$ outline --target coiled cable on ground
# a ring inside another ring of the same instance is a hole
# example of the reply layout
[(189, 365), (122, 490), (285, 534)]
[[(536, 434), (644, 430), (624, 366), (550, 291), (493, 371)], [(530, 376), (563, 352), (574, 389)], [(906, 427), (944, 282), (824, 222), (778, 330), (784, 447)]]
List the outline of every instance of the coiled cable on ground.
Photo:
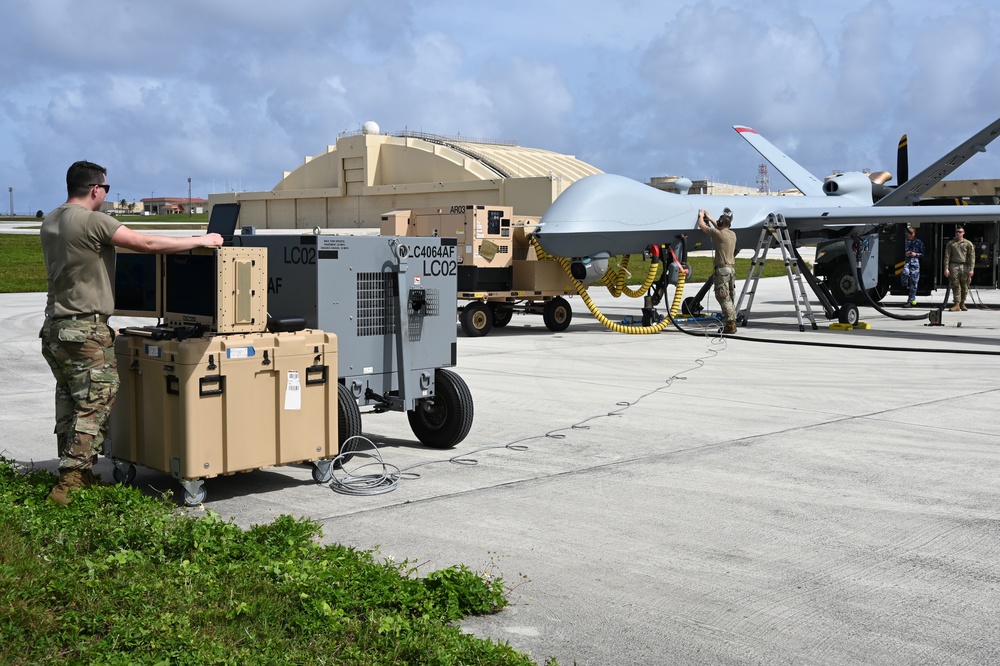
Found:
[[(396, 466), (384, 461), (376, 445), (369, 439), (360, 435), (355, 435), (341, 444), (341, 450), (346, 451), (332, 459), (332, 474), (329, 488), (341, 494), (360, 496), (379, 495), (395, 490), (401, 477), (401, 470)], [(349, 461), (356, 458), (371, 459), (376, 461), (354, 466), (349, 473), (345, 468)], [(357, 451), (357, 443), (350, 440), (367, 443), (372, 451)], [(358, 473), (369, 468), (377, 468), (376, 472)]]
[[(485, 451), (503, 449), (525, 453), (529, 448), (525, 443), (535, 440), (548, 439), (564, 440), (570, 430), (590, 430), (590, 423), (598, 419), (622, 416), (626, 410), (638, 404), (643, 400), (673, 386), (674, 382), (688, 379), (686, 374), (704, 366), (706, 361), (718, 355), (719, 351), (715, 349), (707, 349), (708, 354), (695, 359), (693, 366), (668, 377), (663, 384), (642, 394), (634, 400), (617, 402), (614, 409), (604, 413), (593, 415), (571, 425), (550, 430), (542, 434), (527, 436), (507, 443), (482, 447), (447, 458), (422, 462), (401, 468), (384, 461), (376, 445), (369, 439), (359, 435), (346, 440), (345, 445), (352, 439), (366, 442), (373, 452), (351, 450), (333, 459), (334, 470), (340, 465), (340, 477), (335, 471), (329, 487), (337, 493), (360, 496), (385, 494), (397, 489), (400, 481), (420, 479), (420, 475), (412, 470), (421, 467), (445, 463), (474, 466), (480, 463), (473, 455)], [(357, 466), (350, 473), (342, 468), (354, 457), (369, 458), (378, 461)], [(378, 467), (381, 472), (369, 474), (357, 474), (358, 471), (373, 466)], [(725, 339), (718, 335), (712, 343), (725, 345)]]

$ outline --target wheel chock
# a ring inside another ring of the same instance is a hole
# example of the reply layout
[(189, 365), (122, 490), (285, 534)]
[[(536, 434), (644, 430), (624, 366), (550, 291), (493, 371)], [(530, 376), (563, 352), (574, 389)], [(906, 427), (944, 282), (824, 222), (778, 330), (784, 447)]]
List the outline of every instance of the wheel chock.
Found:
[(843, 330), (848, 331), (857, 329), (862, 330), (868, 330), (872, 327), (866, 322), (860, 322), (853, 325), (839, 322), (830, 323), (828, 327), (831, 330)]

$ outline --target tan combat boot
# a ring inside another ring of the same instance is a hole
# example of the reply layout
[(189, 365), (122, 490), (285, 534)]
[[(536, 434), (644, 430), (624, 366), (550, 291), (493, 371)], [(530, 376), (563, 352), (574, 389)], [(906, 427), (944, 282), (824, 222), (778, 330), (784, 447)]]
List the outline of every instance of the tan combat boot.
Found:
[(949, 307), (949, 311), (954, 312), (960, 311), (962, 309), (961, 308), (960, 304), (956, 302), (950, 309)]
[(968, 311), (968, 309), (964, 301), (963, 301), (959, 303), (960, 310), (963, 311)]
[(60, 478), (49, 494), (50, 499), (64, 506), (70, 504), (71, 501), (68, 496), (69, 491), (78, 489), (90, 484), (88, 481), (88, 472), (90, 475), (89, 479), (93, 479), (91, 470), (81, 470), (77, 469), (60, 473)]
[(736, 323), (733, 321), (726, 321), (723, 331), (724, 334), (735, 334), (737, 331)]

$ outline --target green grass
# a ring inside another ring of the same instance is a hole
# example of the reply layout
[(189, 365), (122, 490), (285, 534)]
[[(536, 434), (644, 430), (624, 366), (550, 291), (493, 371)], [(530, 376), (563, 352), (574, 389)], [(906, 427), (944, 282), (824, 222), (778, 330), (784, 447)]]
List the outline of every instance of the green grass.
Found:
[[(686, 278), (686, 282), (703, 282), (709, 278), (713, 271), (713, 260), (711, 256), (689, 256), (687, 263), (691, 270), (691, 274)], [(650, 262), (633, 257), (629, 261), (627, 269), (632, 276), (625, 281), (630, 285), (642, 284), (650, 266)], [(764, 263), (762, 277), (777, 277), (786, 275), (784, 264), (782, 260), (767, 259)], [(737, 279), (745, 279), (750, 270), (751, 260), (747, 258), (737, 258), (735, 268)], [(615, 269), (619, 265), (620, 257), (615, 257), (608, 264)]]
[(0, 234), (0, 293), (15, 293), (47, 291), (47, 283), (43, 257), (39, 237), (33, 234), (29, 235)]
[(319, 524), (283, 515), (270, 524), (244, 530), (212, 513), (196, 518), (177, 508), (168, 498), (152, 498), (122, 485), (87, 488), (74, 493), (72, 505), (63, 508), (46, 499), (55, 477), (45, 471), (21, 471), (9, 460), (0, 459), (0, 649), (0, 664), (401, 664), (534, 664), (507, 645), (461, 633), (456, 623), (465, 616), (497, 612), (507, 604), (504, 580), (454, 565), (419, 578), (410, 564), (378, 561), (373, 554), (338, 545), (321, 545)]
[[(16, 293), (46, 291), (47, 287), (43, 259), (39, 239), (34, 235), (0, 234), (0, 293)], [(119, 218), (127, 223), (137, 221), (158, 223), (152, 229), (204, 228), (204, 221), (191, 224), (185, 216), (168, 215), (145, 217), (139, 216)], [(693, 273), (688, 277), (687, 282), (704, 282), (712, 273), (712, 258), (707, 256), (691, 256), (688, 261)], [(627, 280), (627, 285), (641, 285), (649, 267), (650, 262), (632, 258), (628, 267), (632, 277)], [(785, 276), (783, 261), (766, 260), (762, 277)], [(750, 259), (736, 258), (736, 277), (741, 280), (749, 273)], [(149, 226), (135, 227), (150, 230)], [(617, 259), (610, 263), (617, 267)]]
[[(39, 237), (34, 234), (0, 234), (0, 293), (12, 293), (43, 292), (47, 290), (47, 280)], [(193, 223), (186, 216), (171, 215), (146, 217), (138, 216), (121, 217), (128, 227), (146, 230), (167, 229), (205, 229), (205, 219), (199, 222), (197, 214)], [(133, 222), (151, 222), (155, 223), (154, 226), (129, 224)], [(204, 214), (199, 217), (205, 218)]]

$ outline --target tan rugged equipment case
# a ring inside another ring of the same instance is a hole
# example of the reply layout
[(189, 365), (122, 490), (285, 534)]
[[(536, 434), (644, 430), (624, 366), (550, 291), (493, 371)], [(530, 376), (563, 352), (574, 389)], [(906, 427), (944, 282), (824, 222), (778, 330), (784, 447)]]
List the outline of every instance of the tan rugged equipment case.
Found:
[[(267, 263), (266, 248), (246, 247), (220, 247), (216, 248), (196, 248), (188, 252), (168, 255), (163, 259), (166, 265), (164, 285), (164, 324), (171, 327), (202, 325), (212, 332), (223, 333), (255, 333), (267, 330)], [(196, 265), (202, 268), (205, 260), (209, 260), (210, 270), (206, 272), (192, 270)]]
[(338, 396), (336, 335), (309, 329), (295, 332), (221, 335), (180, 340), (156, 340), (141, 336), (121, 335), (114, 344), (121, 385), (111, 416), (109, 456), (170, 474), (180, 480), (201, 479), (260, 468), (332, 458), (338, 454)]

